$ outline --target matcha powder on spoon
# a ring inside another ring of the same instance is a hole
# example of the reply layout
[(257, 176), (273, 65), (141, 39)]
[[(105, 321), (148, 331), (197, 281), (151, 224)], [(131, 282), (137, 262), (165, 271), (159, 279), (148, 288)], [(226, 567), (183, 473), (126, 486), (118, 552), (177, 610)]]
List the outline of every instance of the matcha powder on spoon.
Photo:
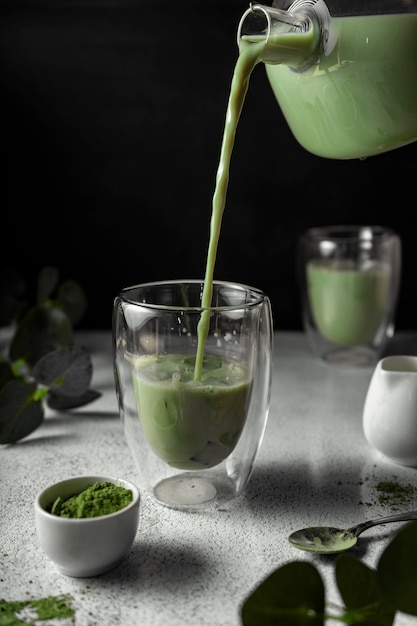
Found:
[(50, 510), (51, 514), (68, 518), (88, 518), (101, 516), (113, 513), (125, 507), (132, 502), (133, 496), (131, 491), (121, 486), (116, 485), (110, 482), (100, 483), (96, 482), (77, 495), (75, 495), (64, 501), (59, 496), (53, 503)]

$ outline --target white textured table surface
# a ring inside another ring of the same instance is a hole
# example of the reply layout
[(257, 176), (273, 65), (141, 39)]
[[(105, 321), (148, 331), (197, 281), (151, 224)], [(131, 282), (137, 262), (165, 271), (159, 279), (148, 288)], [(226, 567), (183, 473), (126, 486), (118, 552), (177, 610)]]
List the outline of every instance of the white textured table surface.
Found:
[[(235, 503), (231, 510), (209, 515), (183, 513), (165, 508), (148, 498), (143, 498), (139, 530), (131, 550), (117, 568), (102, 577), (82, 579), (65, 577), (58, 572), (39, 547), (35, 531), (33, 501), (36, 493), (50, 483), (73, 475), (102, 473), (136, 481), (135, 467), (126, 443), (118, 413), (113, 378), (110, 333), (90, 333), (76, 339), (92, 353), (94, 368), (93, 387), (103, 393), (100, 399), (70, 414), (49, 413), (41, 427), (21, 442), (0, 448), (0, 598), (11, 601), (65, 594), (72, 595), (76, 618), (70, 623), (79, 626), (109, 625), (174, 626), (240, 626), (240, 608), (243, 601), (261, 580), (278, 567), (292, 560), (308, 560), (318, 567), (326, 586), (326, 601), (341, 603), (334, 578), (334, 556), (325, 558), (296, 550), (288, 545), (287, 537), (291, 531), (310, 525), (328, 524), (345, 527), (367, 519), (389, 514), (392, 510), (379, 502), (376, 486), (380, 481), (396, 481), (417, 486), (417, 470), (396, 465), (382, 458), (368, 446), (362, 432), (362, 408), (373, 369), (339, 369), (320, 362), (311, 354), (302, 333), (277, 333), (275, 337), (274, 372), (271, 408), (265, 436), (248, 489)], [(363, 535), (353, 552), (374, 567), (396, 526), (374, 528)], [(417, 354), (417, 336), (398, 335), (390, 352)], [(417, 624), (417, 618), (398, 613), (395, 626)], [(64, 626), (65, 620), (53, 622)]]

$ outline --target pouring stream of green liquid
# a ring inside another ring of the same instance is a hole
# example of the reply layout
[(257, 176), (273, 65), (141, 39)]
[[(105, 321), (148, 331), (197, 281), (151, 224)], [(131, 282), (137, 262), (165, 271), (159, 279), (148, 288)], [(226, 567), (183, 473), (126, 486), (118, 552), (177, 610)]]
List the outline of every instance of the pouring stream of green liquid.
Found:
[(212, 204), (212, 213), (210, 227), (210, 235), (202, 299), (202, 306), (203, 310), (198, 325), (197, 332), (198, 342), (194, 376), (195, 381), (201, 379), (205, 342), (208, 335), (211, 314), (208, 309), (211, 305), (212, 297), (214, 268), (220, 232), (222, 218), (225, 206), (226, 196), (229, 178), (229, 168), (235, 139), (236, 131), (246, 95), (251, 74), (255, 66), (261, 60), (266, 41), (242, 45), (233, 75), (229, 99), (226, 114), (226, 118), (219, 163), (216, 178), (216, 184)]

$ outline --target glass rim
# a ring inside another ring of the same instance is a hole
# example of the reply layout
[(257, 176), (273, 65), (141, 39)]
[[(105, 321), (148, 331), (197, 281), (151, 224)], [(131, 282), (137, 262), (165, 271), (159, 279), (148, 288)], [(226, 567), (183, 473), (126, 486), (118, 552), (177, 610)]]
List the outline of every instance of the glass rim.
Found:
[(393, 228), (384, 226), (377, 224), (343, 224), (341, 225), (326, 225), (309, 228), (301, 236), (309, 238), (314, 238), (318, 240), (336, 240), (342, 242), (355, 241), (359, 239), (364, 241), (368, 240), (390, 238), (399, 236)]
[(202, 295), (204, 284), (204, 279), (171, 279), (169, 280), (155, 281), (140, 283), (126, 287), (120, 290), (118, 297), (123, 303), (135, 306), (157, 310), (170, 311), (201, 312), (207, 310), (215, 312), (226, 311), (232, 311), (238, 309), (246, 309), (251, 308), (263, 303), (267, 298), (266, 294), (260, 289), (246, 284), (232, 281), (213, 279), (213, 287), (222, 287), (233, 290), (235, 293), (250, 294), (251, 298), (246, 301), (233, 302), (232, 304), (212, 305), (208, 307), (198, 306), (188, 306), (180, 303), (176, 304), (170, 304), (140, 301), (137, 298), (129, 297), (128, 294), (143, 288), (163, 287), (176, 285), (193, 286), (200, 285)]

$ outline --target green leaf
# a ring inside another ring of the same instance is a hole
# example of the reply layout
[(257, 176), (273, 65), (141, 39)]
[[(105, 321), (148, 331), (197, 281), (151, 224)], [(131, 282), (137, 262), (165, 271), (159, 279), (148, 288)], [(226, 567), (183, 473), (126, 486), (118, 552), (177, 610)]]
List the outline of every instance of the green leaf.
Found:
[(59, 347), (68, 347), (72, 344), (73, 336), (72, 327), (70, 321), (65, 313), (57, 308), (53, 308), (43, 305), (37, 305), (29, 310), (18, 326), (14, 337), (10, 346), (10, 356), (11, 360), (16, 361), (22, 359), (31, 365), (33, 365), (45, 354)]
[(0, 389), (9, 381), (14, 379), (14, 377), (12, 369), (10, 365), (10, 364), (5, 361), (0, 361)]
[(0, 391), (0, 444), (13, 443), (28, 435), (41, 425), (44, 417), (43, 407), (41, 402), (33, 399), (36, 391), (36, 384), (18, 380), (11, 380)]
[(51, 409), (61, 411), (65, 411), (83, 406), (92, 402), (103, 395), (99, 392), (91, 389), (88, 389), (82, 396), (76, 397), (69, 397), (61, 395), (54, 395), (53, 393), (49, 393), (47, 397), (47, 404)]
[(87, 308), (87, 299), (83, 290), (79, 284), (75, 281), (67, 280), (60, 287), (58, 291), (58, 302), (67, 315), (73, 325), (77, 324), (81, 320), (85, 313)]
[(355, 621), (348, 623), (363, 624), (373, 624), (376, 626), (392, 626), (395, 616), (395, 611), (392, 606), (386, 603), (379, 587), (375, 570), (372, 569), (363, 563), (355, 556), (349, 553), (346, 553), (339, 556), (336, 561), (335, 574), (339, 591), (347, 609), (355, 617)]
[(37, 290), (37, 301), (38, 305), (43, 304), (48, 301), (51, 297), (58, 284), (59, 277), (59, 273), (56, 267), (48, 266), (43, 268), (40, 272), (38, 277)]
[(383, 595), (392, 606), (402, 612), (417, 616), (417, 521), (403, 527), (394, 537), (385, 549), (380, 558), (377, 569), (377, 578)]
[(61, 395), (69, 397), (78, 397), (83, 395), (87, 390), (91, 382), (93, 369), (92, 362), (90, 356), (83, 348), (77, 347), (73, 347), (68, 349), (60, 349), (50, 352), (42, 357), (34, 366), (32, 370), (32, 375), (39, 384), (47, 386), (54, 395)]
[(243, 605), (241, 613), (243, 626), (322, 626), (324, 622), (324, 587), (322, 579), (316, 568), (308, 562), (291, 562), (274, 571), (269, 577), (264, 580), (246, 600)]

